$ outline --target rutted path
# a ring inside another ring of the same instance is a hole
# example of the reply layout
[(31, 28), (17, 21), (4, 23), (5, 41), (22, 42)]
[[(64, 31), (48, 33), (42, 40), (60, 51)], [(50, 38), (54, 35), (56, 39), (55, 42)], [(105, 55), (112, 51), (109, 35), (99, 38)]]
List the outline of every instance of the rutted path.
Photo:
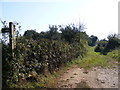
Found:
[(104, 69), (99, 67), (90, 69), (91, 70), (86, 70), (82, 68), (76, 67), (71, 68), (73, 69), (68, 69), (60, 78), (58, 81), (57, 86), (57, 87), (62, 88), (118, 88), (118, 67), (116, 66), (115, 68), (111, 69), (106, 68)]

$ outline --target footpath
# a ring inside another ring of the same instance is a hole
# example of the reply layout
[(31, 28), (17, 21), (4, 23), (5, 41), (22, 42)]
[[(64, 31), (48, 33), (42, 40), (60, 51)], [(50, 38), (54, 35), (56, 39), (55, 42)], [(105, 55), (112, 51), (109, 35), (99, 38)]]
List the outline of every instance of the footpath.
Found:
[(56, 89), (57, 88), (118, 88), (118, 66), (116, 65), (115, 67), (111, 69), (109, 68), (102, 68), (98, 67), (90, 69), (91, 70), (86, 70), (82, 68), (80, 68), (76, 66), (77, 67), (71, 67), (73, 68), (69, 69), (61, 76), (60, 77), (58, 81)]

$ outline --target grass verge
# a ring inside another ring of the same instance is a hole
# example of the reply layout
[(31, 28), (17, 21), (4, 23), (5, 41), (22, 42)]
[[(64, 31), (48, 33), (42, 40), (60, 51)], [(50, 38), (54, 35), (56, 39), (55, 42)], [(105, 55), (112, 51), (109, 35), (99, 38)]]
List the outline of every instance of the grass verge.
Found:
[(97, 66), (104, 68), (111, 68), (113, 64), (113, 61), (116, 61), (116, 59), (112, 57), (110, 56), (114, 55), (114, 57), (116, 56), (117, 52), (118, 51), (116, 51), (109, 53), (107, 54), (109, 55), (101, 55), (100, 53), (94, 52), (94, 48), (96, 47), (88, 47), (87, 57), (86, 55), (85, 57), (81, 59), (77, 59), (72, 61), (68, 63), (68, 66), (72, 66), (74, 64), (78, 65), (80, 67), (85, 69), (89, 69), (93, 67), (99, 67)]

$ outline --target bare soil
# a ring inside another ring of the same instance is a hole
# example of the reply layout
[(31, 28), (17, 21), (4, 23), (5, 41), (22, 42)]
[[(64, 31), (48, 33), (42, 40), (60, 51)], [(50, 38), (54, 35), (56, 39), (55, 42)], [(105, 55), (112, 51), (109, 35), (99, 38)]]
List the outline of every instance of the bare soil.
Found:
[(58, 80), (57, 87), (55, 88), (118, 88), (118, 68), (116, 65), (115, 67), (110, 69), (111, 68), (107, 68), (95, 67), (93, 68), (88, 70), (81, 68), (77, 67), (73, 67), (70, 69), (69, 69), (65, 72), (64, 73)]

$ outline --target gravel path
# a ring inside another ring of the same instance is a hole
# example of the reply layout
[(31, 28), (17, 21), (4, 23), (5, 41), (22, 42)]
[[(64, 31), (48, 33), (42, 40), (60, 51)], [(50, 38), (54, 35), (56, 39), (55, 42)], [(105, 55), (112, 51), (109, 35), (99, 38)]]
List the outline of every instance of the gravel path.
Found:
[(60, 78), (58, 81), (57, 85), (57, 89), (58, 87), (61, 88), (118, 88), (118, 67), (112, 68), (114, 69), (109, 69), (107, 68), (105, 69), (97, 67), (98, 68), (93, 68), (90, 70), (86, 70), (82, 68), (74, 67), (72, 69), (68, 69)]

